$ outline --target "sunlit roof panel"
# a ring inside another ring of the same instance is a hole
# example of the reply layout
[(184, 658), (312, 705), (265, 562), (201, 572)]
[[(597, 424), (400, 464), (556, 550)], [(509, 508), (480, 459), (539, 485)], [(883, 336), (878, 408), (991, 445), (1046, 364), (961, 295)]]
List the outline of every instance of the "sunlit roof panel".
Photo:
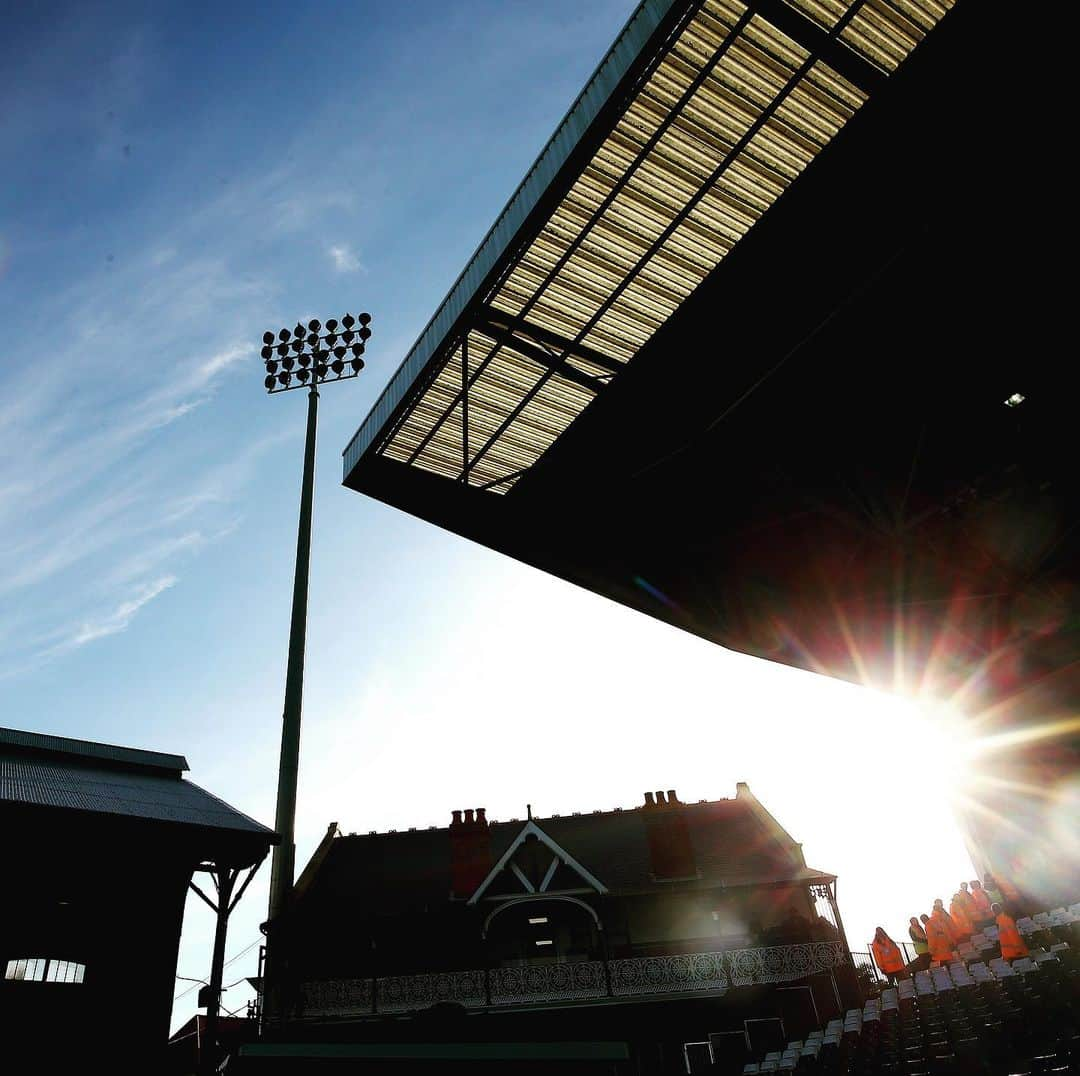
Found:
[[(426, 387), (416, 385), (412, 402), (375, 448), (391, 458), (498, 492), (505, 492), (547, 449), (663, 325), (865, 102), (869, 93), (820, 57), (814, 49), (850, 50), (856, 65), (836, 63), (849, 74), (864, 62), (867, 86), (897, 67), (946, 10), (947, 5), (916, 0), (869, 0), (857, 5), (830, 0), (793, 0), (786, 6), (820, 26), (797, 41), (799, 22), (778, 29), (752, 5), (710, 0), (687, 8), (688, 14), (611, 125), (533, 235), (520, 244), (499, 279), (475, 303), (470, 328), (446, 342), (442, 364), (431, 362)], [(468, 386), (462, 386), (461, 342), (468, 342)]]

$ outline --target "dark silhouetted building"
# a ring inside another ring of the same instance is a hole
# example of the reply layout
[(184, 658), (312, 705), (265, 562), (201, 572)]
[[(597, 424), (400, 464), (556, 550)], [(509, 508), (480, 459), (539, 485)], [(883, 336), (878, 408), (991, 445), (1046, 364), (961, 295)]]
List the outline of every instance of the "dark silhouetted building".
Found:
[[(657, 1055), (732, 1023), (740, 1029), (747, 1012), (773, 1014), (793, 1000), (804, 1010), (787, 1016), (792, 1030), (836, 1008), (849, 960), (835, 903), (835, 876), (807, 867), (802, 850), (743, 783), (733, 799), (685, 804), (671, 791), (649, 792), (639, 807), (494, 823), (482, 808), (454, 810), (449, 827), (342, 836), (333, 825), (298, 881), (291, 913), (270, 927), (286, 963), (286, 1014), (246, 1057), (266, 1063), (290, 1050), (323, 1057), (326, 1046), (370, 1051), (433, 1051), (428, 1060), (451, 1061), (462, 1048), (511, 1051), (500, 1062), (508, 1065), (529, 1042), (563, 1053), (565, 1064), (590, 1064), (579, 1051), (613, 1049), (629, 1064), (654, 1065)], [(797, 997), (775, 995), (779, 986)]]
[(164, 1072), (179, 940), (189, 881), (201, 865), (248, 867), (262, 861), (274, 836), (271, 831), (183, 777), (188, 765), (180, 756), (0, 728), (0, 828), (4, 842), (5, 867), (0, 899), (0, 1042), (9, 1071)]

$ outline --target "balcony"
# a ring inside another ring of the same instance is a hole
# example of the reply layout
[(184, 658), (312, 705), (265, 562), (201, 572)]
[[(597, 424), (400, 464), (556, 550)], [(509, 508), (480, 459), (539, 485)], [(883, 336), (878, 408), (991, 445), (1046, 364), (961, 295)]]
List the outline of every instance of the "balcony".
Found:
[(543, 964), (404, 976), (306, 982), (301, 985), (301, 1019), (347, 1018), (418, 1011), (439, 1003), (454, 1003), (469, 1009), (497, 1009), (516, 1006), (606, 998), (640, 999), (677, 995), (723, 994), (732, 987), (790, 982), (849, 964), (850, 958), (843, 944), (837, 941), (611, 960)]

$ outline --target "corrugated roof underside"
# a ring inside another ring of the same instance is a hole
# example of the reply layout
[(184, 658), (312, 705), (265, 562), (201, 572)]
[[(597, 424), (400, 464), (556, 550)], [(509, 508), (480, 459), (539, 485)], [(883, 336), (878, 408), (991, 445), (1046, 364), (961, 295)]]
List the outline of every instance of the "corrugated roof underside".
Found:
[(270, 834), (264, 826), (187, 780), (143, 772), (119, 772), (108, 768), (68, 764), (58, 761), (0, 756), (0, 802), (33, 806), (50, 807), (262, 834)]
[[(568, 377), (532, 349), (495, 337), (481, 325), (453, 344), (443, 366), (380, 449), (386, 456), (450, 478), (466, 477), (470, 485), (505, 493), (638, 352), (867, 100), (868, 95), (738, 0), (707, 0), (677, 38), (545, 223), (485, 301), (518, 335), (535, 325), (571, 343), (565, 350), (545, 348), (553, 359), (573, 367)], [(952, 0), (871, 0), (856, 6), (836, 0), (790, 0), (793, 6), (883, 73), (892, 72), (951, 5)], [(604, 367), (573, 353), (584, 349), (607, 362)], [(463, 405), (463, 373), (468, 380), (467, 407)]]

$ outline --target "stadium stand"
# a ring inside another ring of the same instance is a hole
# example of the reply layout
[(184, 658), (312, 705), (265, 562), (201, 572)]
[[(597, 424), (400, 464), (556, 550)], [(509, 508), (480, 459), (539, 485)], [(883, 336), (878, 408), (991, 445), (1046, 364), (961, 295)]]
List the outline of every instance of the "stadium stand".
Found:
[(790, 1072), (800, 1074), (871, 1076), (882, 1073), (916, 1076), (1071, 1076), (1080, 1070), (1080, 907), (1080, 903), (1017, 920), (1031, 956), (1009, 962), (996, 955), (995, 927), (973, 935), (958, 962), (918, 972), (890, 987), (800, 1040), (789, 1041), (782, 1051), (772, 1050), (737, 1067), (703, 1058), (687, 1071), (720, 1074)]

